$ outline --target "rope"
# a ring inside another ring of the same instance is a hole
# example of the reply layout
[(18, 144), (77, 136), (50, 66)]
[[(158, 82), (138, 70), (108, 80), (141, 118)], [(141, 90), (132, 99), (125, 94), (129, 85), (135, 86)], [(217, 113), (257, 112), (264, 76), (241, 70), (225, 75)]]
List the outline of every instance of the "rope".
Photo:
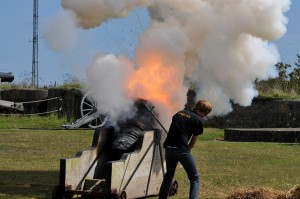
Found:
[(0, 115), (7, 116), (17, 116), (15, 115), (21, 116), (19, 115), (25, 116), (40, 115), (52, 113), (57, 112), (63, 109), (61, 107), (59, 110), (55, 110), (41, 113), (37, 113), (27, 114), (19, 114), (21, 113), (15, 114), (6, 114), (0, 113)]
[(33, 101), (25, 102), (15, 102), (18, 103), (24, 103), (22, 104), (29, 103), (35, 103), (45, 101), (49, 101), (55, 99), (60, 99), (58, 100), (62, 101), (62, 99), (58, 97), (54, 97), (54, 98), (45, 99)]
[[(10, 114), (0, 113), (0, 115), (6, 116), (10, 116), (10, 115), (12, 116), (19, 115), (17, 116), (21, 115), (25, 116), (40, 115), (44, 115), (52, 113), (61, 111), (62, 109), (62, 107), (58, 107), (60, 108), (52, 111), (50, 111), (39, 113), (23, 114), (19, 113), (13, 114), (14, 113)], [(14, 103), (25, 104), (36, 103), (45, 101), (56, 100), (62, 101), (62, 99), (58, 97), (54, 97), (54, 98), (45, 99), (32, 101), (26, 102), (16, 102)]]

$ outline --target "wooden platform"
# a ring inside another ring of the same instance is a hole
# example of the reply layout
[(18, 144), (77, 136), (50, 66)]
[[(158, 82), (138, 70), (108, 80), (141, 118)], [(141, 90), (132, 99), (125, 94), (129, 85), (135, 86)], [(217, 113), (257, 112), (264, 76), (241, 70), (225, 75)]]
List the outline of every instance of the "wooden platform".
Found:
[(300, 128), (228, 128), (224, 129), (224, 140), (227, 141), (232, 141), (251, 142), (272, 142), (293, 143), (300, 143)]
[(57, 190), (55, 194), (60, 196), (52, 198), (60, 198), (61, 195), (72, 197), (72, 195), (81, 195), (88, 194), (104, 198), (108, 196), (113, 196), (117, 198), (125, 198), (127, 199), (158, 195), (159, 189), (162, 182), (165, 171), (164, 152), (160, 142), (161, 138), (161, 134), (160, 130), (152, 130), (144, 131), (139, 136), (135, 151), (131, 153), (124, 153), (120, 160), (110, 161), (111, 152), (110, 150), (112, 141), (113, 133), (110, 129), (97, 129), (94, 134), (93, 144), (91, 148), (78, 152), (74, 158), (60, 159), (60, 186), (63, 190)]

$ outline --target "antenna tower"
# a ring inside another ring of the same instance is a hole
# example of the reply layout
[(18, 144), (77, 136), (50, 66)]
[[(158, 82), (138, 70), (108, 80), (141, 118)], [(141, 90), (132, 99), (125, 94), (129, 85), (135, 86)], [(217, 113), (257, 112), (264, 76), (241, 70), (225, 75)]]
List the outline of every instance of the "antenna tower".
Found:
[(33, 42), (32, 51), (32, 87), (36, 87), (40, 86), (38, 84), (38, 0), (33, 0), (33, 39), (32, 44)]

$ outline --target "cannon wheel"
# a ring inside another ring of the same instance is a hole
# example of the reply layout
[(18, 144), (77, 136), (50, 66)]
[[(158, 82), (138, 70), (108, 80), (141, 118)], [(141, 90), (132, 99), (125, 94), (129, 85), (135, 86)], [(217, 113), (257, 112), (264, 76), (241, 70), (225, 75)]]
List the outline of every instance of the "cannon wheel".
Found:
[(175, 179), (175, 181), (173, 181), (169, 194), (169, 196), (173, 196), (177, 194), (178, 190), (178, 183)]
[[(95, 100), (92, 97), (90, 92), (86, 92), (81, 101), (80, 109), (82, 118), (85, 114), (86, 115), (96, 108), (97, 104)], [(96, 118), (89, 123), (88, 126), (93, 129), (104, 126), (107, 120), (107, 114), (99, 114)]]

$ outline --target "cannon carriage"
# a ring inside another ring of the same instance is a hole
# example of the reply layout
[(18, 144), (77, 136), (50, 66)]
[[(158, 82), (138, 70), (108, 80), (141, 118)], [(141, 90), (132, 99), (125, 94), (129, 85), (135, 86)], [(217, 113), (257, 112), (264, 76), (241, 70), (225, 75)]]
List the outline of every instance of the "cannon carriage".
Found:
[[(93, 129), (95, 129), (91, 148), (78, 152), (74, 158), (60, 159), (60, 176), (59, 185), (54, 187), (52, 197), (53, 199), (72, 198), (128, 199), (135, 198), (141, 198), (158, 195), (165, 171), (164, 150), (161, 143), (161, 139), (163, 135), (162, 130), (154, 128), (156, 121), (163, 127), (153, 111), (149, 102), (143, 99), (137, 99), (134, 105), (136, 109), (135, 117), (127, 120), (125, 125), (121, 123), (118, 130), (111, 126), (107, 125), (108, 122), (107, 115), (99, 113), (96, 107), (96, 103), (89, 94), (85, 94), (82, 100), (81, 109), (86, 111), (82, 118), (78, 119), (75, 123), (65, 126), (68, 129), (72, 129), (84, 124), (88, 124)], [(170, 195), (176, 194), (178, 189), (178, 184), (174, 180)], [(121, 147), (130, 145), (129, 151)], [(88, 108), (84, 109), (84, 105), (88, 105)], [(125, 135), (123, 138), (120, 134)]]
[[(160, 186), (165, 172), (163, 149), (160, 142), (161, 138), (161, 131), (157, 129), (143, 131), (139, 136), (134, 151), (129, 153), (123, 153), (120, 159), (112, 159), (113, 155), (111, 150), (113, 138), (113, 128), (100, 128), (95, 130), (91, 148), (78, 152), (74, 158), (60, 159), (60, 183), (53, 190), (52, 199), (73, 198), (99, 198), (104, 199), (109, 198), (122, 199), (139, 198), (158, 195)], [(177, 194), (178, 184), (174, 180), (170, 195)]]

